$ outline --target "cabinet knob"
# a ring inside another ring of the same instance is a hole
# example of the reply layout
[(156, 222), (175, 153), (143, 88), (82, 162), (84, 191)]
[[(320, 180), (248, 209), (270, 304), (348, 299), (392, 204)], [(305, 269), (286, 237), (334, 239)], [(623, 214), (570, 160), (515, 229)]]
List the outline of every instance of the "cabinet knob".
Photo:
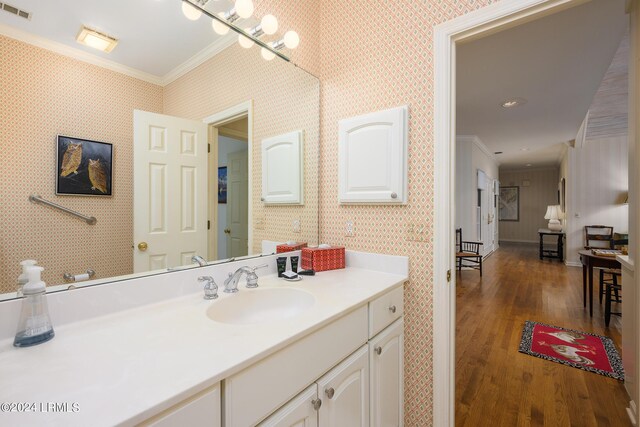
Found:
[(391, 192), (391, 197), (392, 199), (396, 199), (398, 197), (397, 194), (398, 193), (393, 192), (392, 194)]
[(332, 399), (334, 395), (335, 391), (334, 388), (329, 388), (325, 390), (325, 393), (329, 399)]
[(322, 403), (321, 399), (313, 399), (311, 402), (315, 411), (319, 410), (322, 404)]
[(374, 349), (374, 352), (378, 355), (380, 355), (382, 351), (382, 348), (380, 346), (376, 346)]
[(388, 307), (388, 310), (392, 313), (396, 313), (396, 309), (397, 310), (395, 305), (392, 305)]

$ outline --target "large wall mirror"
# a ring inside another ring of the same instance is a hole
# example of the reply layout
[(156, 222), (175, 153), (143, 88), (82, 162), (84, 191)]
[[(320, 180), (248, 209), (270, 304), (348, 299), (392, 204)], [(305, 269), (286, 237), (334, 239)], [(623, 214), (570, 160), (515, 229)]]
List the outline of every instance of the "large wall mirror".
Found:
[[(198, 254), (209, 263), (272, 252), (277, 242), (294, 241), (318, 244), (318, 205), (319, 79), (279, 57), (261, 54), (261, 47), (242, 48), (234, 31), (222, 36), (213, 31), (211, 19), (204, 14), (195, 21), (184, 17), (181, 0), (69, 0), (52, 2), (12, 1), (11, 5), (30, 14), (28, 18), (0, 9), (0, 118), (2, 122), (0, 162), (0, 222), (0, 299), (15, 298), (21, 260), (34, 259), (45, 268), (44, 279), (52, 290), (68, 289), (71, 283), (63, 278), (64, 273), (76, 275), (92, 270), (96, 275), (73, 286), (102, 283), (142, 274), (158, 274), (173, 269), (196, 267), (191, 257)], [(262, 141), (282, 138), (287, 143), (295, 135), (294, 151), (285, 149), (270, 173), (263, 177)], [(108, 54), (76, 41), (83, 25), (118, 39), (117, 44)], [(29, 200), (31, 194), (97, 220), (94, 225), (59, 209)], [(269, 183), (269, 197), (295, 189), (298, 197), (272, 203), (265, 199), (263, 182)], [(213, 15), (228, 10), (234, 5), (228, 0), (208, 1), (205, 6)], [(282, 37), (284, 29), (271, 36), (263, 36), (265, 42)], [(234, 23), (243, 28), (254, 24), (251, 19)]]

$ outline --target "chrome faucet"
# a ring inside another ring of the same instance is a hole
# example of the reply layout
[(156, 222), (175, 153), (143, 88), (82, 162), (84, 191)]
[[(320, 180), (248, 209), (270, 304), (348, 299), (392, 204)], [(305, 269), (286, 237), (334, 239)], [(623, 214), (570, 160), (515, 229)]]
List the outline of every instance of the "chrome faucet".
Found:
[(198, 255), (194, 255), (191, 257), (191, 261), (199, 264), (200, 267), (206, 266), (207, 264), (206, 260), (202, 257)]
[(200, 282), (205, 282), (204, 289), (204, 299), (211, 300), (209, 299), (214, 299), (218, 298), (218, 293), (217, 295), (218, 287), (214, 279), (210, 276), (201, 276), (196, 279)]
[(240, 278), (243, 273), (247, 274), (246, 281), (246, 288), (258, 288), (258, 277), (254, 270), (268, 266), (265, 264), (254, 267), (243, 266), (239, 268), (233, 273), (229, 273), (228, 278), (224, 282), (225, 289), (224, 290), (225, 293), (233, 293), (238, 292), (237, 285)]

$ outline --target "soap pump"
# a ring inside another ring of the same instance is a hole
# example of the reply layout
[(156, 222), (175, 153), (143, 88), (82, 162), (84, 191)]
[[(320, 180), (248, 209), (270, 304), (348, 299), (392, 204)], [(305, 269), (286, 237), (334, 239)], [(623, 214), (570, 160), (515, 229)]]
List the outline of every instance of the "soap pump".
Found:
[(27, 269), (28, 282), (24, 285), (23, 290), (24, 297), (22, 301), (22, 308), (16, 334), (14, 341), (14, 346), (19, 347), (25, 347), (39, 344), (48, 341), (54, 337), (54, 332), (49, 315), (46, 298), (46, 285), (41, 279), (41, 273), (45, 268), (38, 266), (29, 266)]
[(17, 297), (19, 298), (23, 296), (23, 288), (25, 284), (29, 281), (27, 271), (30, 266), (35, 266), (38, 262), (34, 260), (25, 260), (19, 263), (22, 267), (22, 272), (18, 278), (17, 290), (16, 288)]

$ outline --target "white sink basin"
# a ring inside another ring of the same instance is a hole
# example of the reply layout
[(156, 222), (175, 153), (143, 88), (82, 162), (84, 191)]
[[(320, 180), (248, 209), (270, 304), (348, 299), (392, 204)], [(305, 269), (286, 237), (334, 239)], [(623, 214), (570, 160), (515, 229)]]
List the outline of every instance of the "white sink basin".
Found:
[(231, 324), (253, 324), (277, 321), (292, 318), (302, 313), (315, 304), (315, 297), (306, 291), (294, 288), (259, 288), (250, 290), (243, 289), (216, 302), (207, 310), (207, 316), (214, 321)]

